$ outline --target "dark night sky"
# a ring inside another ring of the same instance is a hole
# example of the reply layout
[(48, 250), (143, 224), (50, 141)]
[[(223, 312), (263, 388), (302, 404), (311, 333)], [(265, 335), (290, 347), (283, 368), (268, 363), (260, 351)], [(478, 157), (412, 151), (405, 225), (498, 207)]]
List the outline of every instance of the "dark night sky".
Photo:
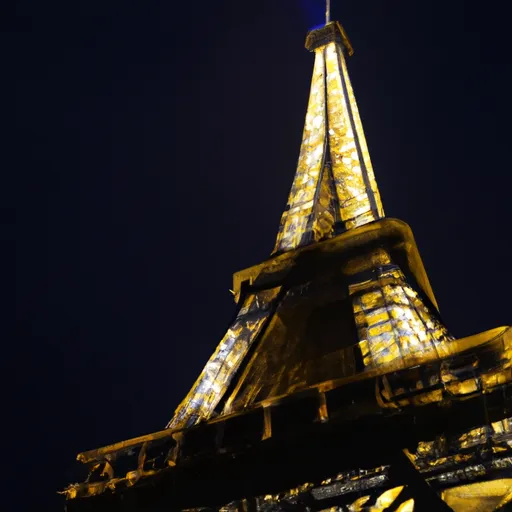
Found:
[[(4, 392), (8, 414), (11, 493), (31, 510), (60, 510), (55, 491), (76, 477), (75, 453), (163, 428), (220, 339), (235, 309), (230, 292), (232, 272), (262, 261), (270, 253), (295, 170), (314, 59), (303, 47), (306, 30), (322, 21), (322, 0), (207, 0), (186, 1), (83, 0), (67, 1), (14, 0), (0, 3), (0, 19), (6, 129), (2, 147), (3, 175), (14, 179), (14, 188), (4, 187), (6, 206), (15, 213), (16, 281), (16, 334), (3, 340)], [(509, 21), (499, 2), (432, 1), (333, 0), (333, 17), (342, 21), (356, 51), (349, 66), (387, 216), (402, 218), (412, 226), (446, 324), (457, 337), (510, 323), (507, 240), (510, 236), (510, 54)]]

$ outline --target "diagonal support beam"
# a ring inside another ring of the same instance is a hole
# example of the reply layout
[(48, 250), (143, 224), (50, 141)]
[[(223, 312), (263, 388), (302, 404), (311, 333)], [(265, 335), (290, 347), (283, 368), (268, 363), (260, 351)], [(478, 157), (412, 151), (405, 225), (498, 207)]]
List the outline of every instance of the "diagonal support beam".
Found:
[(403, 450), (399, 450), (391, 461), (391, 478), (402, 485), (406, 485), (411, 496), (415, 501), (415, 512), (429, 512), (433, 511), (440, 512), (453, 512), (453, 509), (444, 502), (434, 489), (432, 489), (422, 476), (416, 469)]

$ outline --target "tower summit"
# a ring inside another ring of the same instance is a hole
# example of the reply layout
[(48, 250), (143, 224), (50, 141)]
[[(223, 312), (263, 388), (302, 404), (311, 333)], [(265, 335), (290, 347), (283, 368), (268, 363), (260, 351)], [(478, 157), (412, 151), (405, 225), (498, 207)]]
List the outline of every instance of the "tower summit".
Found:
[(442, 320), (410, 228), (401, 221), (385, 217), (345, 59), (354, 52), (342, 25), (330, 20), (330, 1), (326, 2), (326, 25), (307, 34), (306, 48), (314, 54), (314, 71), (297, 168), (271, 258), (235, 274), (233, 286), (238, 314), (185, 398), (164, 430), (77, 455), (90, 471), (85, 482), (71, 485), (65, 490), (68, 511), (189, 510), (255, 511), (260, 512), (300, 510), (381, 511), (496, 510), (512, 500), (512, 330), (505, 326), (458, 340), (451, 336)]
[(367, 146), (361, 121), (347, 70), (344, 53), (350, 56), (354, 52), (345, 32), (338, 22), (329, 22), (326, 26), (309, 33), (305, 47), (316, 54), (310, 95), (297, 170), (285, 211), (282, 216), (280, 228), (274, 253), (290, 250), (325, 239), (384, 217), (384, 213)]

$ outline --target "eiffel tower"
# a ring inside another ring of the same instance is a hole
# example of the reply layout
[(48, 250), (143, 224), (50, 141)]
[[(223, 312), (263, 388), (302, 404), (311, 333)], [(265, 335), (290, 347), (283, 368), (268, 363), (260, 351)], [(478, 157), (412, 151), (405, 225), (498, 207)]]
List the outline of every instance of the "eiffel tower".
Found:
[(314, 54), (313, 78), (297, 169), (271, 258), (234, 274), (233, 290), (237, 305), (237, 315), (206, 366), (164, 430), (77, 455), (90, 471), (85, 481), (65, 488), (67, 511), (147, 511), (196, 510), (260, 512), (301, 510), (365, 511), (508, 510), (512, 497), (512, 329), (503, 326), (458, 340), (451, 336), (440, 317), (438, 307), (409, 225), (385, 216), (345, 59), (354, 52), (342, 25), (330, 20), (328, 1), (325, 25), (308, 33), (305, 47)]

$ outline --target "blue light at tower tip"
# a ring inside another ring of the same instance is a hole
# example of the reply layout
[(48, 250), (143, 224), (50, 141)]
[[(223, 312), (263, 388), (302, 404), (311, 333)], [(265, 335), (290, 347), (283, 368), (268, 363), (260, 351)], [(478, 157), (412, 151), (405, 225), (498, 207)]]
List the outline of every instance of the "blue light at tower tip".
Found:
[(302, 7), (306, 16), (307, 20), (310, 25), (310, 31), (324, 26), (325, 14), (325, 0), (301, 0)]

